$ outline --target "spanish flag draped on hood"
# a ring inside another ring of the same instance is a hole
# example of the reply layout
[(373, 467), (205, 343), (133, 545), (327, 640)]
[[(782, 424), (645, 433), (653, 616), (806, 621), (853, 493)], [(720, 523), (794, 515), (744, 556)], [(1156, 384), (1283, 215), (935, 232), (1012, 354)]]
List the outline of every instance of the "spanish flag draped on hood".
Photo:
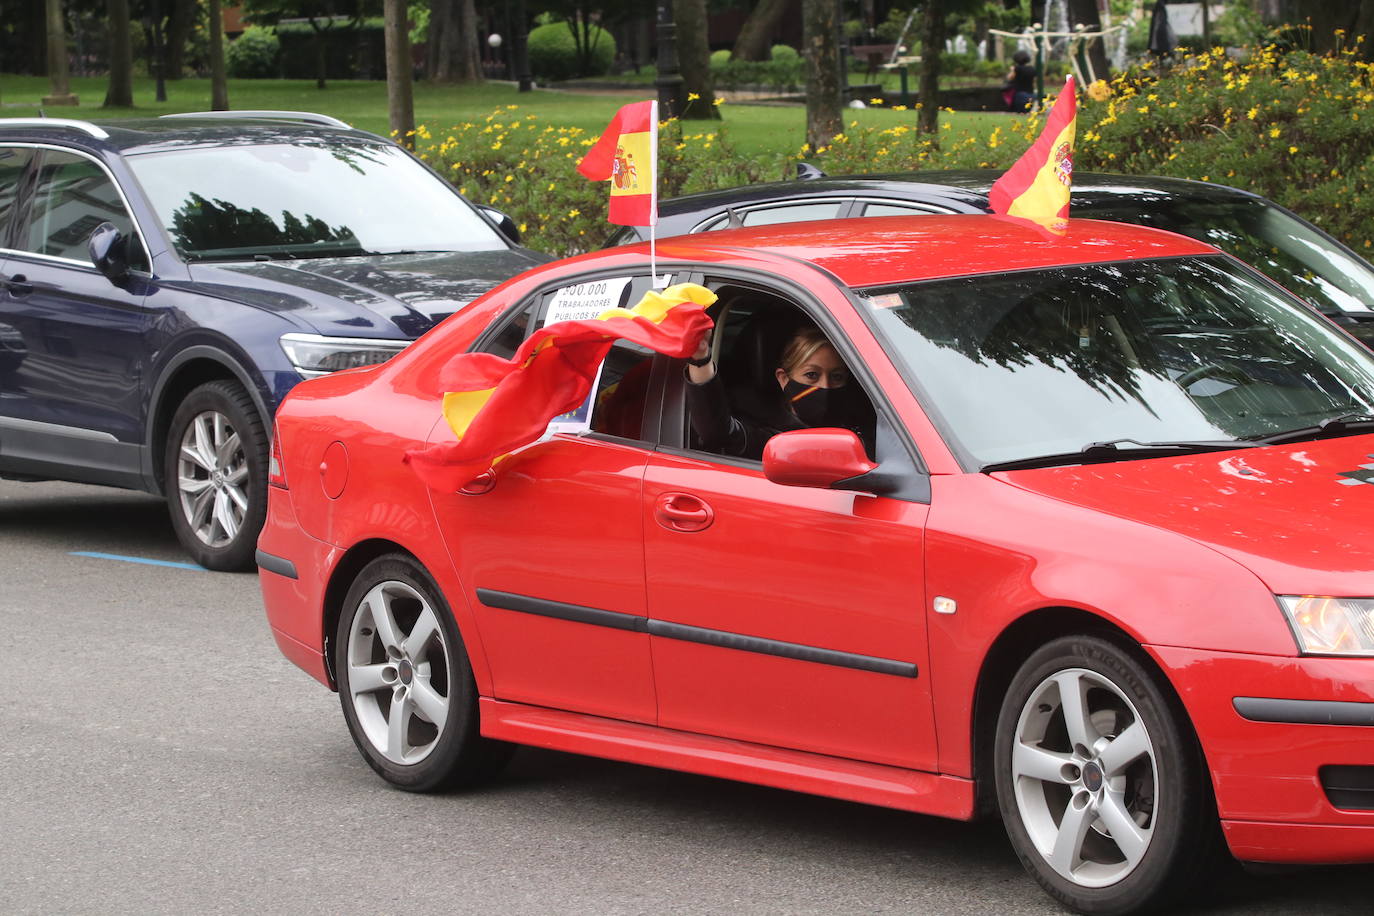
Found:
[(697, 284), (683, 283), (659, 292), (650, 290), (633, 309), (612, 308), (593, 319), (563, 321), (547, 325), (530, 335), (510, 360), (484, 353), (466, 353), (453, 356), (439, 374), (444, 393), (442, 411), (457, 440), (407, 452), (404, 459), (429, 486), (450, 492), (476, 478), (501, 457), (542, 437), (551, 419), (574, 410), (585, 401), (601, 364), (616, 339), (624, 339), (674, 358), (690, 357), (713, 323), (704, 309), (716, 300), (715, 294)]
[(650, 100), (624, 106), (618, 110), (606, 130), (578, 166), (578, 171), (587, 178), (596, 181), (611, 180), (608, 221), (619, 225), (646, 226), (656, 225), (657, 202), (655, 173), (657, 154), (657, 101)]
[(991, 208), (994, 213), (1028, 219), (1053, 232), (1062, 234), (1065, 222), (1068, 218), (1076, 119), (1076, 100), (1074, 79), (1070, 76), (1052, 108), (1038, 138), (1014, 165), (992, 185), (989, 196)]

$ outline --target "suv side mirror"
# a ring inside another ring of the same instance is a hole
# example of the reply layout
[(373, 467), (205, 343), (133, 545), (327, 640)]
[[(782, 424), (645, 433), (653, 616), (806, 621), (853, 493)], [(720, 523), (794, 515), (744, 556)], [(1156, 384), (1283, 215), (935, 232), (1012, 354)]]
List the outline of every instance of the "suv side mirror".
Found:
[(818, 428), (784, 432), (770, 438), (765, 445), (763, 456), (764, 475), (769, 480), (782, 485), (830, 488), (873, 471), (879, 466), (869, 459), (858, 436), (848, 429)]
[(128, 252), (128, 241), (111, 222), (104, 222), (94, 229), (88, 241), (88, 253), (93, 264), (102, 274), (112, 281), (118, 281), (129, 275)]
[(509, 215), (496, 208), (484, 205), (479, 205), (479, 209), (490, 219), (495, 223), (499, 231), (515, 244), (520, 244), (521, 236), (518, 228)]

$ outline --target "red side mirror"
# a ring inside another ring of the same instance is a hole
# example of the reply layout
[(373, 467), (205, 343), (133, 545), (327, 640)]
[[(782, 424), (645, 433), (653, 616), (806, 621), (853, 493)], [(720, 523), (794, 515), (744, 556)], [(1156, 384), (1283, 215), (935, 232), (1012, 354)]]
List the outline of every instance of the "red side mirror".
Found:
[(859, 437), (849, 429), (819, 428), (785, 432), (772, 437), (765, 445), (763, 456), (764, 474), (769, 481), (785, 485), (828, 488), (840, 481), (860, 476), (875, 469), (877, 464), (868, 459)]

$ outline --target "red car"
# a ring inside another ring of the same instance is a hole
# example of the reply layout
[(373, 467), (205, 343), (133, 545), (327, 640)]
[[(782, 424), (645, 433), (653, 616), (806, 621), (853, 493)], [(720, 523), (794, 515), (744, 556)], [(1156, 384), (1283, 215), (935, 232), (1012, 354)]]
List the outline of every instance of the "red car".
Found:
[(800, 424), (767, 440), (763, 460), (709, 447), (696, 431), (683, 364), (621, 341), (611, 350), (585, 408), (552, 424), (548, 435), (452, 493), (430, 490), (401, 459), (406, 451), (453, 439), (441, 416), (440, 367), (464, 350), (510, 356), (533, 329), (584, 310), (635, 302), (649, 284), (645, 246), (607, 250), (533, 269), (492, 291), (385, 364), (298, 385), (277, 413), (269, 515), (257, 552), (267, 613), (280, 650), (339, 696), (360, 752), (385, 780), (417, 792), (474, 782), (493, 773), (519, 743), (730, 778), (965, 820), (998, 810), (1026, 869), (1058, 900), (1088, 913), (1122, 913), (1163, 902), (1206, 875), (1216, 853), (1264, 863), (1374, 862), (1374, 359), (1349, 336), (1243, 264), (1195, 240), (1141, 227), (1077, 220), (1057, 239), (1001, 217), (894, 217), (728, 231), (664, 242), (659, 268), (717, 293), (711, 347), (730, 411), (743, 412), (737, 391), (783, 385), (780, 327), (812, 322), (844, 365), (827, 379), (867, 412), (866, 430)]

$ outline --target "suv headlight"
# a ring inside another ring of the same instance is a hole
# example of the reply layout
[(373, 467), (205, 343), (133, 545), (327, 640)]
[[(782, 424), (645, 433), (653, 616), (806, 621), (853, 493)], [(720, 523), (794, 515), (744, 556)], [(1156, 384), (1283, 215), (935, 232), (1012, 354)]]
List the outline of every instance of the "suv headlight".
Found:
[(292, 364), (303, 377), (310, 378), (341, 370), (382, 363), (399, 353), (410, 342), (359, 338), (343, 338), (301, 333), (289, 333), (281, 337), (280, 344)]
[(1278, 596), (1278, 600), (1287, 617), (1301, 651), (1309, 654), (1355, 656), (1374, 656), (1374, 598), (1346, 598), (1315, 596)]

